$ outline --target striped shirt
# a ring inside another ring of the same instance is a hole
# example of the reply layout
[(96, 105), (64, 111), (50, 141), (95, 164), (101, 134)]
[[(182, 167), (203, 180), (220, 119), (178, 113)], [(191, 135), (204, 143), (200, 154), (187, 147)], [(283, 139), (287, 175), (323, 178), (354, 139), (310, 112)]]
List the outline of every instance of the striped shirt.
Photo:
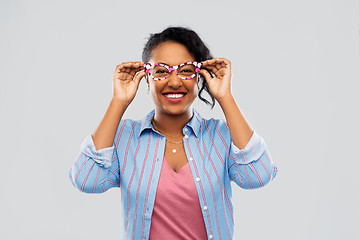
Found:
[[(139, 121), (128, 119), (122, 119), (119, 124), (112, 147), (97, 150), (94, 145), (92, 136), (88, 135), (82, 144), (79, 152), (70, 171), (70, 179), (73, 185), (82, 192), (91, 193), (102, 193), (113, 187), (120, 187), (123, 212), (124, 239), (149, 239), (151, 219), (165, 148), (165, 137), (154, 129), (151, 123), (156, 110), (152, 110), (146, 117)], [(233, 143), (227, 123), (221, 119), (203, 119), (197, 111), (193, 108), (193, 116), (183, 129), (184, 139), (184, 147), (198, 195), (207, 233), (208, 239), (233, 239), (234, 225), (231, 184), (232, 180), (240, 187), (246, 189), (253, 189), (265, 186), (269, 182), (276, 176), (277, 171), (263, 138), (254, 131), (245, 148), (240, 150)]]

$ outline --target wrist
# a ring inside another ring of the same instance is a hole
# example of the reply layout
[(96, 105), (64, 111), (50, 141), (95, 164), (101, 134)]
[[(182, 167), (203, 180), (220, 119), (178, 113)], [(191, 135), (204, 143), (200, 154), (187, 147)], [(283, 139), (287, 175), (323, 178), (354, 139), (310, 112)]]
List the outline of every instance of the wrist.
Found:
[(130, 104), (130, 102), (128, 103), (121, 100), (115, 97), (114, 96), (111, 100), (110, 105), (114, 106), (114, 107), (126, 109)]
[(223, 96), (224, 97), (218, 98), (216, 99), (220, 105), (224, 105), (234, 101), (234, 99), (231, 93), (229, 93)]

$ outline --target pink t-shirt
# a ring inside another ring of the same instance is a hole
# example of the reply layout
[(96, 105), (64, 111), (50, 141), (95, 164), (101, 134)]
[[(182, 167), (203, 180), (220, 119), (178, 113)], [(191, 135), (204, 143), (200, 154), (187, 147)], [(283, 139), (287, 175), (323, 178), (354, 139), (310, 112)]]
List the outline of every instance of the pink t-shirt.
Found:
[(202, 212), (198, 197), (196, 188), (191, 171), (189, 163), (185, 164), (177, 173), (172, 169), (164, 157), (157, 189), (151, 221), (150, 234), (149, 239), (155, 240), (168, 239), (177, 240), (192, 239), (207, 239), (207, 235)]

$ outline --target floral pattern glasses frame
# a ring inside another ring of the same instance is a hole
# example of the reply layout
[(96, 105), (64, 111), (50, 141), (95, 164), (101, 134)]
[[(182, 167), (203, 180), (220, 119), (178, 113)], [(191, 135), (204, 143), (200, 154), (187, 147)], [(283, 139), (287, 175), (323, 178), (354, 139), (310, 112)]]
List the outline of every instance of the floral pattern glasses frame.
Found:
[[(169, 66), (165, 64), (161, 63), (146, 63), (144, 64), (145, 72), (149, 74), (153, 79), (158, 81), (163, 80), (169, 77), (170, 73), (173, 71), (175, 71), (176, 75), (180, 78), (184, 80), (186, 80), (191, 79), (195, 77), (198, 71), (200, 71), (201, 63), (195, 61), (193, 62), (188, 62), (182, 63), (178, 65), (174, 66)], [(178, 72), (178, 70), (183, 68), (186, 65), (191, 65), (196, 68), (192, 71), (195, 71), (189, 76), (181, 76), (181, 73)], [(164, 73), (162, 73), (162, 75), (167, 74), (163, 77), (156, 77), (151, 70), (156, 67), (157, 66), (163, 67), (162, 70), (168, 70)]]

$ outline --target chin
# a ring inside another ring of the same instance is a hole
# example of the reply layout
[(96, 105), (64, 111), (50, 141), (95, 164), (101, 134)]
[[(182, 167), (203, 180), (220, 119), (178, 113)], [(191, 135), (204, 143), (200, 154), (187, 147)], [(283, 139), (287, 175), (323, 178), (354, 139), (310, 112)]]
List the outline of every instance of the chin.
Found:
[(177, 105), (179, 106), (164, 106), (160, 109), (164, 112), (170, 115), (180, 115), (186, 113), (190, 108), (191, 110), (191, 105), (189, 106), (181, 106)]
[(180, 109), (169, 108), (165, 109), (165, 112), (170, 115), (180, 115), (185, 113), (187, 109)]

